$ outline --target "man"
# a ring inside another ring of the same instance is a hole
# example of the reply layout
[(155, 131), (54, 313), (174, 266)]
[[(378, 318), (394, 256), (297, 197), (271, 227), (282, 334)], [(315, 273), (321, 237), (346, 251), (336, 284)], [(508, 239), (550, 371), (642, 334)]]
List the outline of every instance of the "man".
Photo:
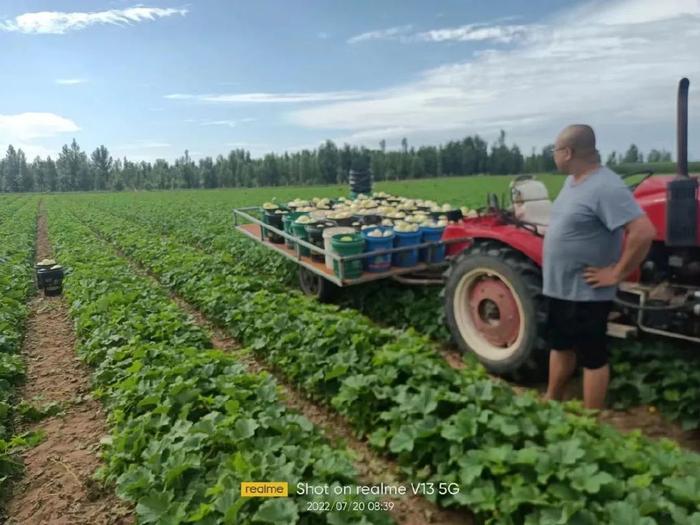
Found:
[(575, 369), (577, 360), (583, 368), (583, 393), (585, 408), (604, 409), (610, 372), (609, 368), (606, 332), (608, 315), (619, 284), (645, 259), (655, 234), (655, 229), (619, 176), (609, 169), (601, 165), (593, 130), (589, 125), (570, 125), (561, 132), (555, 141), (554, 158), (558, 171), (569, 174), (560, 193), (553, 204), (548, 228), (544, 238), (543, 291), (549, 302), (548, 330), (551, 348), (546, 399), (561, 400), (565, 385)]

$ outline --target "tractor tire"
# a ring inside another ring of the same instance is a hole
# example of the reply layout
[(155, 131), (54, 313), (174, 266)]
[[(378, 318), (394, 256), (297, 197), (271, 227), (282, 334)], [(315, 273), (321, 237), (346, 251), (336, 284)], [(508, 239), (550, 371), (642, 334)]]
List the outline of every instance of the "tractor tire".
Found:
[(513, 248), (494, 241), (478, 241), (454, 259), (445, 274), (446, 283), (443, 293), (446, 321), (453, 338), (461, 351), (473, 353), (489, 372), (523, 382), (541, 381), (546, 374), (547, 346), (544, 335), (547, 314), (546, 303), (542, 294), (542, 283), (541, 270), (533, 261)]
[(300, 288), (305, 295), (315, 298), (321, 302), (330, 302), (336, 296), (338, 289), (336, 285), (302, 266), (300, 266), (298, 272)]

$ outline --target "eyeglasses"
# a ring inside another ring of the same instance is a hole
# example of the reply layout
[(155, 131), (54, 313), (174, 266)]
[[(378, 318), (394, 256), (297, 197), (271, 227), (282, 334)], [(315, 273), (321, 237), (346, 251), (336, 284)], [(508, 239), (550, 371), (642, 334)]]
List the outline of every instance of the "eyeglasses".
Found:
[(555, 148), (554, 147), (553, 152), (555, 152), (566, 149), (569, 147), (567, 146), (563, 147)]

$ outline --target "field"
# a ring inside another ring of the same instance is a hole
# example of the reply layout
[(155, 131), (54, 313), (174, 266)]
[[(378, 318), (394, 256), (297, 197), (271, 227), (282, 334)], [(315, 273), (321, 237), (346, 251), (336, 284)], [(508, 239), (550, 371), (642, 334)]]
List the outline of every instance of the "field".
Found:
[[(69, 523), (265, 523), (284, 524), (559, 523), (700, 524), (700, 360), (685, 348), (650, 339), (615, 346), (611, 409), (602, 414), (586, 412), (576, 399), (563, 403), (543, 403), (536, 385), (513, 385), (488, 375), (480, 365), (454, 351), (444, 327), (438, 287), (420, 289), (381, 284), (343, 292), (335, 304), (321, 304), (297, 291), (295, 266), (233, 231), (231, 209), (270, 201), (346, 195), (346, 186), (203, 191), (0, 196), (0, 288), (0, 405), (0, 483), (5, 496), (4, 516), (11, 523), (65, 519)], [(375, 190), (475, 207), (484, 204), (488, 192), (506, 195), (510, 177), (470, 177), (382, 183)], [(33, 262), (52, 256), (66, 269), (63, 297), (41, 298), (32, 284)], [(288, 481), (289, 498), (241, 498), (243, 481)], [(334, 494), (334, 487), (382, 484), (408, 487), (408, 496)], [(328, 494), (295, 493), (299, 483), (328, 488)], [(541, 176), (553, 195), (561, 187), (563, 177)]]

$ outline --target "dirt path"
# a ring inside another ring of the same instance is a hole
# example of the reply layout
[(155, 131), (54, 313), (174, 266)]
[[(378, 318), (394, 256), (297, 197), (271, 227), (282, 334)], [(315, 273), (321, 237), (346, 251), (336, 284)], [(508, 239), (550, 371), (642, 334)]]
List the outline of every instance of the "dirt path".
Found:
[[(38, 293), (32, 300), (26, 335), (22, 350), (27, 366), (26, 384), (19, 390), (23, 400), (41, 406), (52, 402), (60, 404), (64, 408), (62, 413), (33, 424), (25, 425), (23, 430), (37, 430), (45, 433), (45, 440), (22, 455), (25, 471), (7, 505), (8, 524), (74, 525), (121, 524), (132, 523), (129, 507), (115, 496), (113, 489), (105, 489), (91, 478), (101, 463), (99, 457), (100, 441), (108, 432), (101, 404), (90, 397), (89, 371), (78, 359), (74, 351), (75, 337), (67, 305), (63, 297), (45, 297)], [(51, 256), (51, 248), (47, 233), (46, 215), (43, 211), (39, 215), (37, 246), (37, 261)]]

